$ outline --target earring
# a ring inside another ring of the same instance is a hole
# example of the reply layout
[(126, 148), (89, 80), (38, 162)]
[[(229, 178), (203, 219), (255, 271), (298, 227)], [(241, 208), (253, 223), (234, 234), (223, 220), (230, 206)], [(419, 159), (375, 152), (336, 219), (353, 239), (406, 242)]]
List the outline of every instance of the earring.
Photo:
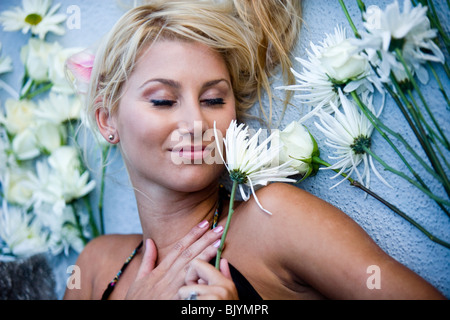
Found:
[(110, 141), (114, 140), (114, 135), (110, 134), (108, 138), (109, 138)]

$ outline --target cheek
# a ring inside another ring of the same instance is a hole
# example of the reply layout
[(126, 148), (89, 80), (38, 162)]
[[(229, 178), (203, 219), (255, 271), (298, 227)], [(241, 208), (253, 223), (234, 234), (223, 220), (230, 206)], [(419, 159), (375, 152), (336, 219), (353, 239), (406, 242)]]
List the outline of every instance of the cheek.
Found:
[(235, 120), (236, 118), (235, 104), (234, 103), (230, 106), (231, 107), (226, 109), (226, 112), (216, 119), (216, 125), (217, 129), (221, 132), (224, 137), (225, 135), (227, 130), (232, 120)]
[(153, 153), (159, 146), (159, 149), (164, 141), (166, 127), (163, 121), (159, 121), (148, 115), (142, 115), (133, 114), (135, 115), (122, 116), (118, 124), (118, 132), (120, 139), (120, 146), (123, 152), (129, 157), (133, 156), (139, 158), (139, 156), (144, 154), (146, 150), (152, 149)]
[(211, 130), (214, 126), (214, 122), (216, 122), (216, 128), (224, 135), (230, 124), (232, 120), (236, 120), (236, 111), (234, 99), (230, 99), (231, 101), (225, 105), (223, 109), (213, 111), (209, 114), (208, 119), (208, 125)]

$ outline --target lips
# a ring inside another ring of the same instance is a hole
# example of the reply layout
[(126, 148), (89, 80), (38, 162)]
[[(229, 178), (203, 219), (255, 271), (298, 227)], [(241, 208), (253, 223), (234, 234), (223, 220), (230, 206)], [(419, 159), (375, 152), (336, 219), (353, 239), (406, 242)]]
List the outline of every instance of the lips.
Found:
[(197, 146), (188, 145), (186, 146), (177, 146), (172, 149), (169, 149), (169, 151), (178, 155), (179, 157), (184, 158), (193, 159), (191, 160), (199, 159), (203, 159), (205, 151), (209, 149), (207, 145), (195, 145)]

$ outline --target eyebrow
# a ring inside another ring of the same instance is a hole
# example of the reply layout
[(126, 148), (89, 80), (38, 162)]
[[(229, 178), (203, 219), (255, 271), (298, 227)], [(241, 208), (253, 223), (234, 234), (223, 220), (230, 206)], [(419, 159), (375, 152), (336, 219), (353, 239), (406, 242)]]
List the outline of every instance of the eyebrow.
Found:
[[(177, 81), (168, 79), (161, 78), (157, 78), (155, 79), (151, 79), (144, 82), (144, 83), (139, 87), (142, 88), (149, 83), (154, 82), (158, 82), (169, 86), (177, 89), (181, 88), (181, 83)], [(205, 82), (202, 86), (203, 89), (211, 87), (223, 81), (231, 88), (231, 83), (230, 85), (229, 81), (224, 78), (220, 78), (222, 79), (213, 80)]]
[(228, 80), (227, 80), (223, 78), (220, 79), (209, 81), (203, 84), (202, 88), (208, 88), (213, 86), (223, 81), (227, 83), (226, 84), (231, 88), (231, 85)]
[(140, 87), (141, 88), (142, 88), (149, 83), (154, 82), (158, 82), (169, 86), (177, 89), (181, 88), (181, 84), (178, 82), (173, 80), (161, 78), (157, 78), (155, 79), (151, 79), (144, 82)]

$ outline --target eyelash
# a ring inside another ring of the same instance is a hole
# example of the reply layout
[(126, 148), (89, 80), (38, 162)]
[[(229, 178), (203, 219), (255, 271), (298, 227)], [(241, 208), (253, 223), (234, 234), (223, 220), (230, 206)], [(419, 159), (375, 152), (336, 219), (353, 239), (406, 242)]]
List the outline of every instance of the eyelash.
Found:
[[(172, 107), (176, 102), (177, 101), (171, 100), (159, 100), (153, 99), (149, 101), (155, 106)], [(226, 103), (225, 102), (224, 99), (220, 98), (215, 98), (213, 99), (205, 99), (200, 101), (200, 102), (205, 104), (208, 106), (222, 105)]]
[(208, 106), (222, 105), (226, 103), (225, 102), (223, 98), (215, 98), (211, 99), (205, 99), (200, 101), (201, 103), (205, 103)]
[(172, 107), (176, 102), (177, 101), (171, 100), (150, 100), (153, 105), (155, 106), (159, 106)]

